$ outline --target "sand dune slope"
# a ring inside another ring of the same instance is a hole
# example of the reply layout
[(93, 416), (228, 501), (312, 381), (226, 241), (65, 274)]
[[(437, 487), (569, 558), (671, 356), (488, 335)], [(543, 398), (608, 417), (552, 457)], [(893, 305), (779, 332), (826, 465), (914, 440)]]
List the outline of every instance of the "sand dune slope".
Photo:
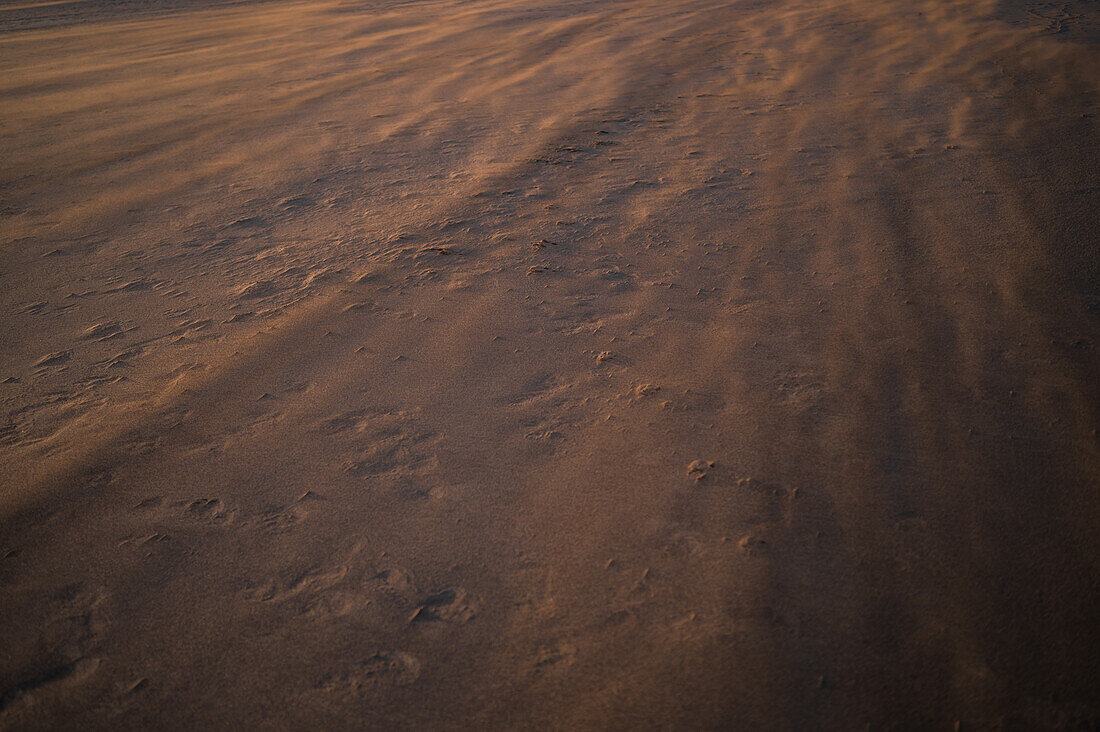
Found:
[(1100, 724), (1100, 295), (1097, 247), (1100, 230), (1100, 13), (1093, 3), (921, 0), (470, 0), (117, 5), (95, 1), (0, 6), (0, 705), (0, 727), (418, 729), (1085, 729)]

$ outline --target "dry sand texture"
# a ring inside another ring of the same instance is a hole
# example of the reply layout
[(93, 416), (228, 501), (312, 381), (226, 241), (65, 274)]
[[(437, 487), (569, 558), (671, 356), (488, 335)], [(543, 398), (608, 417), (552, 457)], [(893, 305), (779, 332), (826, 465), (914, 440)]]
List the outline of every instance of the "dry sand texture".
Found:
[(1100, 11), (1092, 0), (507, 0), (118, 4), (93, 1), (0, 6), (0, 728), (741, 729), (1089, 729), (1100, 723), (1100, 354), (1098, 118)]

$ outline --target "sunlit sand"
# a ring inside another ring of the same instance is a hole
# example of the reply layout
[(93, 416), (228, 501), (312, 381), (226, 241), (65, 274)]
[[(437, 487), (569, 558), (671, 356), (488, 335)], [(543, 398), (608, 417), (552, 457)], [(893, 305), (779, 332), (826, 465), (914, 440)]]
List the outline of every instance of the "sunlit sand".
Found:
[(115, 3), (94, 1), (0, 5), (0, 729), (1092, 729), (1100, 724), (1100, 296), (1097, 248), (1100, 229), (1100, 11), (1094, 2), (903, 0), (416, 0)]

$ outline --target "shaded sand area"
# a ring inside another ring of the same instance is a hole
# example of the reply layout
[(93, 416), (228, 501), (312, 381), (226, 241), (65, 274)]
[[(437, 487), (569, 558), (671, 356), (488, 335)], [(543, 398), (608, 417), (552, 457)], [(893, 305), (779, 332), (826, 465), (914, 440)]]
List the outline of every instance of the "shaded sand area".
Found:
[(0, 19), (0, 727), (420, 729), (1090, 729), (1100, 721), (1100, 291), (1098, 287), (1100, 36), (1096, 3), (918, 0), (512, 0), (118, 4), (9, 2)]

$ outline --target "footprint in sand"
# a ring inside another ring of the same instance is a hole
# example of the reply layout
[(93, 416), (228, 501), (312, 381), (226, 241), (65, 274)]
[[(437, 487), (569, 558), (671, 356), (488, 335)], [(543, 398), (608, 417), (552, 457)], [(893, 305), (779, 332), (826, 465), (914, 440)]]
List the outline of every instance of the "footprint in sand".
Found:
[(270, 533), (281, 533), (291, 529), (309, 517), (313, 509), (323, 506), (327, 500), (324, 495), (311, 489), (306, 489), (292, 504), (272, 507), (264, 511), (258, 518), (254, 518), (250, 523), (264, 531)]
[(35, 702), (55, 690), (82, 682), (92, 676), (100, 664), (99, 659), (90, 655), (98, 648), (109, 626), (104, 611), (107, 595), (103, 588), (77, 584), (60, 589), (42, 609), (42, 619), (39, 624), (38, 647), (44, 650), (25, 668), (15, 676), (16, 681), (0, 692), (0, 715), (23, 704)]
[(716, 467), (715, 461), (701, 460), (697, 459), (688, 464), (687, 471), (687, 475), (698, 482), (706, 478), (709, 471)]
[(0, 692), (0, 721), (5, 713), (21, 704), (35, 703), (39, 697), (67, 686), (77, 684), (90, 678), (101, 664), (98, 658), (79, 658), (74, 661), (49, 666)]
[(330, 675), (318, 687), (320, 691), (337, 696), (357, 696), (376, 693), (390, 688), (407, 686), (414, 683), (421, 677), (421, 663), (414, 655), (400, 651), (378, 651), (338, 673)]
[(287, 507), (273, 509), (264, 513), (255, 520), (255, 525), (261, 530), (270, 534), (278, 534), (291, 530), (305, 519), (308, 514), (295, 505)]
[(361, 581), (349, 578), (338, 587), (316, 595), (310, 600), (307, 614), (317, 616), (326, 615), (346, 615), (353, 612), (359, 613), (368, 612), (377, 622), (394, 627), (402, 625), (420, 604), (422, 594), (410, 573), (400, 566), (383, 569)]
[(354, 455), (342, 463), (342, 471), (356, 477), (410, 477), (428, 474), (436, 470), (439, 464), (436, 447), (442, 439), (439, 434), (417, 428), (415, 416), (402, 412), (390, 413), (367, 410), (356, 410), (342, 413), (323, 421), (318, 427), (322, 434), (337, 436), (347, 441), (348, 449)]
[(545, 646), (539, 649), (532, 660), (532, 665), (535, 672), (564, 668), (570, 666), (576, 661), (577, 649), (574, 644), (564, 641), (549, 646)]
[(418, 594), (413, 579), (407, 570), (397, 567), (382, 570), (370, 578), (368, 584), (374, 591), (401, 597), (412, 597)]
[(782, 487), (760, 481), (754, 478), (742, 478), (737, 481), (736, 486), (737, 490), (750, 493), (758, 499), (758, 508), (751, 513), (747, 520), (748, 525), (759, 526), (778, 523), (784, 521), (787, 516), (790, 501), (792, 494)]
[(314, 596), (334, 586), (343, 580), (348, 572), (348, 566), (340, 565), (333, 567), (316, 566), (283, 579), (271, 581), (250, 590), (247, 594), (253, 601), (280, 603), (290, 600), (301, 595)]
[(757, 533), (744, 535), (738, 542), (738, 547), (744, 552), (751, 555), (763, 553), (768, 550), (769, 544), (767, 540)]
[(204, 525), (227, 525), (236, 521), (237, 511), (230, 509), (220, 498), (199, 498), (173, 501), (169, 502), (160, 497), (152, 497), (141, 502), (134, 507), (135, 511), (146, 516), (147, 520), (179, 525), (189, 523)]
[(698, 557), (705, 552), (705, 545), (696, 535), (686, 532), (680, 532), (673, 535), (663, 543), (661, 550), (664, 555), (679, 560), (684, 560)]
[(477, 615), (477, 606), (465, 590), (458, 588), (453, 589), (449, 588), (424, 597), (420, 604), (410, 617), (410, 623), (443, 622), (458, 624), (464, 624)]
[(332, 576), (333, 582), (314, 582), (307, 592), (300, 592), (304, 615), (309, 618), (318, 619), (356, 615), (359, 622), (397, 628), (401, 623), (401, 618), (407, 615), (418, 593), (408, 572), (400, 568), (386, 569), (363, 580), (359, 571), (349, 568), (343, 577)]

